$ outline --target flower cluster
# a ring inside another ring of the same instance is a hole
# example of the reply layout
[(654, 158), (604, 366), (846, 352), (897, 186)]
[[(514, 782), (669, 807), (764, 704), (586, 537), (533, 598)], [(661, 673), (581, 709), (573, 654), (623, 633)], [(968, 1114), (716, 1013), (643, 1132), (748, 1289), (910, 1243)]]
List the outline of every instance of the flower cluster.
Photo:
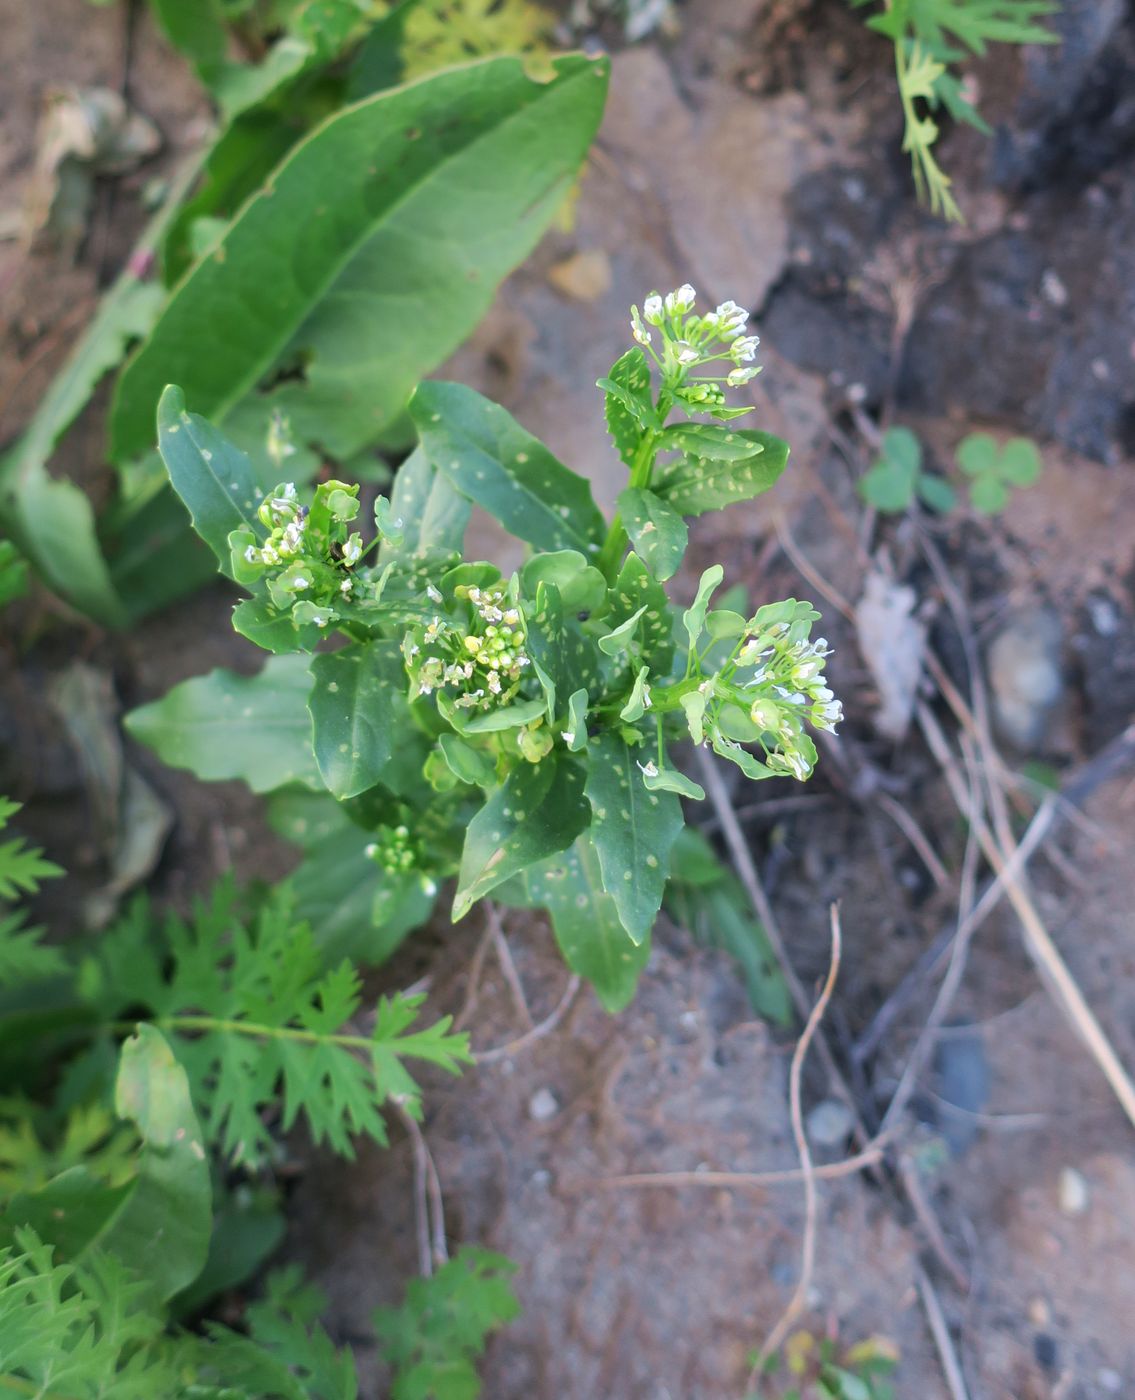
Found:
[[(637, 306), (632, 308), (632, 330), (635, 340), (645, 348), (660, 369), (667, 392), (693, 411), (707, 411), (725, 405), (724, 386), (737, 387), (749, 382), (760, 370), (753, 363), (759, 341), (758, 336), (745, 334), (749, 312), (731, 300), (700, 316), (694, 310), (696, 292), (689, 283), (663, 296), (655, 291), (646, 298), (641, 315)], [(691, 372), (700, 366), (729, 363), (732, 368), (694, 377)], [(654, 327), (659, 333), (660, 353), (654, 350)]]
[(259, 506), (258, 518), (270, 533), (260, 542), (247, 528), (231, 534), (234, 576), (246, 585), (264, 579), (273, 604), (282, 611), (290, 611), (295, 621), (326, 627), (339, 616), (337, 610), (351, 599), (355, 585), (351, 571), (364, 555), (361, 535), (346, 528), (359, 512), (358, 485), (330, 479), (316, 487), (310, 507), (300, 504), (295, 483), (278, 484)]
[[(462, 615), (459, 621), (438, 613), (423, 627), (414, 628), (404, 639), (403, 652), (413, 685), (412, 698), (437, 692), (453, 692), (453, 702), (458, 708), (485, 710), (511, 702), (531, 661), (525, 649), (525, 626), (520, 608), (501, 586), (460, 585), (453, 591)], [(443, 604), (442, 594), (432, 587), (427, 593), (433, 603)]]
[(375, 833), (375, 839), (365, 847), (365, 855), (387, 873), (393, 875), (406, 873), (418, 865), (418, 851), (407, 826), (401, 825), (396, 827), (380, 826)]
[(824, 660), (831, 652), (824, 637), (814, 641), (798, 640), (787, 645), (783, 639), (788, 627), (779, 622), (768, 633), (747, 643), (738, 660), (743, 664), (756, 663), (758, 668), (747, 684), (761, 689), (750, 709), (750, 717), (762, 732), (762, 739), (774, 738), (774, 747), (765, 749), (768, 766), (803, 780), (810, 775), (814, 762), (813, 745), (802, 746), (805, 719), (814, 727), (834, 733), (836, 724), (843, 720), (842, 706), (825, 683)]

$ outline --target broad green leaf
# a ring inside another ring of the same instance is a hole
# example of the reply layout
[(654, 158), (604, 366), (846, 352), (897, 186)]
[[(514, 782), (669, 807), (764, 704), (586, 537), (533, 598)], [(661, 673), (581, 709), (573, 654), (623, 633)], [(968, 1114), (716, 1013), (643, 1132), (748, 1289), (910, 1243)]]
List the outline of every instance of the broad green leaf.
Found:
[(329, 791), (341, 800), (360, 794), (382, 781), (399, 742), (399, 731), (410, 725), (404, 666), (397, 643), (378, 641), (316, 656), (310, 668), (313, 683), (308, 702), (312, 725), (312, 743), (320, 774)]
[(468, 785), (489, 788), (496, 781), (496, 768), (490, 756), (482, 750), (465, 743), (458, 735), (442, 734), (438, 741), (439, 747), (450, 770), (460, 781)]
[(394, 520), (401, 522), (402, 540), (396, 549), (384, 544), (380, 557), (447, 555), (460, 552), (471, 509), (470, 501), (454, 488), (446, 476), (435, 468), (422, 448), (418, 447), (402, 464), (396, 473), (390, 499), (390, 510)]
[(758, 780), (784, 775), (775, 773), (749, 751), (741, 747), (740, 743), (731, 740), (716, 732), (712, 737), (712, 747), (716, 753), (737, 765), (749, 779)]
[(916, 489), (918, 496), (928, 507), (942, 514), (948, 513), (956, 505), (956, 494), (951, 484), (942, 478), (928, 473), (922, 473), (918, 479)]
[(542, 583), (537, 588), (535, 609), (527, 613), (527, 649), (546, 697), (548, 722), (552, 723), (573, 686), (599, 691), (601, 677), (593, 642), (585, 638), (574, 619), (567, 616), (556, 584)]
[(758, 496), (772, 487), (784, 470), (789, 452), (788, 444), (775, 437), (752, 429), (740, 429), (729, 435), (761, 447), (760, 453), (743, 460), (714, 460), (687, 454), (675, 462), (660, 467), (652, 484), (652, 490), (681, 515), (696, 515)]
[(638, 626), (640, 620), (646, 612), (646, 605), (644, 604), (611, 631), (598, 639), (598, 645), (606, 655), (615, 657), (627, 652)]
[(628, 466), (632, 465), (645, 429), (656, 425), (656, 417), (652, 400), (650, 367), (642, 348), (634, 347), (626, 352), (613, 366), (608, 379), (598, 381), (599, 387), (605, 388), (605, 414), (608, 431), (622, 460)]
[(683, 624), (688, 635), (690, 649), (695, 648), (704, 626), (711, 595), (721, 583), (724, 577), (724, 568), (720, 565), (714, 565), (703, 572), (695, 598), (689, 609), (683, 613)]
[(633, 996), (638, 978), (648, 959), (651, 941), (647, 938), (637, 945), (628, 937), (614, 900), (604, 889), (599, 856), (588, 832), (583, 832), (569, 849), (529, 869), (521, 879), (529, 902), (547, 908), (558, 945), (568, 967), (591, 983), (604, 1009), (613, 1013), (625, 1008)]
[(688, 543), (688, 529), (680, 514), (652, 491), (636, 488), (626, 488), (618, 498), (618, 506), (624, 524), (635, 551), (658, 580), (665, 581), (674, 575), (680, 565)]
[(126, 619), (98, 543), (94, 512), (85, 493), (73, 483), (48, 476), (47, 465), (54, 448), (90, 398), (100, 379), (121, 360), (129, 344), (149, 331), (165, 298), (164, 290), (126, 270), (104, 298), (101, 307), (60, 373), (55, 377), (23, 438), (0, 461), (0, 520), (52, 590), (101, 622), (118, 625)]
[(216, 556), (222, 573), (233, 577), (229, 534), (242, 528), (250, 531), (257, 541), (267, 534), (256, 513), (264, 494), (257, 483), (249, 459), (204, 418), (187, 412), (181, 388), (171, 385), (165, 388), (158, 406), (158, 446), (173, 488), (188, 510), (196, 531)]
[(602, 618), (602, 623), (618, 633), (628, 620), (638, 615), (636, 635), (641, 647), (641, 660), (656, 674), (665, 675), (673, 659), (674, 644), (669, 601), (664, 589), (650, 574), (637, 554), (631, 551), (623, 562), (618, 578), (608, 593), (608, 610)]
[(678, 770), (664, 767), (656, 772), (643, 771), (643, 784), (649, 792), (666, 791), (698, 801), (705, 800), (705, 793), (703, 788)]
[(499, 732), (520, 727), (530, 723), (545, 712), (545, 700), (537, 699), (514, 701), (510, 705), (481, 712), (471, 712), (457, 708), (447, 696), (443, 694), (438, 697), (439, 706), (447, 719), (460, 734), (481, 734)]
[(570, 751), (579, 752), (586, 748), (588, 743), (587, 716), (589, 697), (586, 690), (580, 689), (573, 692), (568, 701), (568, 727), (563, 737)]
[(264, 406), (285, 412), (300, 443), (318, 441), (333, 457), (349, 457), (375, 438), (400, 413), (414, 384), (458, 345), (487, 308), (501, 278), (526, 256), (561, 202), (596, 130), (606, 91), (608, 62), (575, 55), (555, 60), (552, 81), (534, 83), (515, 58), (499, 58), (460, 67), (362, 101), (328, 118), (298, 145), (237, 216), (220, 245), (183, 278), (158, 324), (120, 377), (111, 422), (112, 456), (121, 463), (140, 455), (150, 442), (153, 405), (166, 381), (178, 382), (196, 410), (218, 423), (275, 370), (303, 362), (303, 377), (288, 376), (264, 397)]
[(256, 792), (266, 792), (293, 782), (318, 789), (323, 786), (312, 750), (312, 729), (306, 702), (311, 688), (310, 658), (298, 654), (271, 657), (258, 675), (248, 677), (220, 668), (175, 686), (161, 699), (133, 710), (126, 718), (126, 727), (134, 738), (152, 748), (169, 766), (189, 769), (202, 779), (210, 781), (241, 779)]
[(165, 36), (192, 64), (201, 80), (208, 87), (214, 86), (226, 67), (227, 33), (219, 0), (150, 0), (150, 5)]
[(537, 765), (519, 764), (509, 775), (505, 783), (493, 793), (468, 826), (453, 907), (454, 922), (467, 914), (475, 902), (506, 880), (572, 844), (588, 822), (587, 804), (583, 801), (583, 776), (578, 762), (554, 754)]
[(122, 1045), (114, 1102), (119, 1116), (134, 1121), (142, 1140), (137, 1187), (101, 1243), (147, 1279), (163, 1302), (188, 1285), (199, 1275), (207, 1257), (212, 1221), (212, 1195), (209, 1170), (201, 1129), (192, 1105), (187, 1077), (161, 1033), (151, 1025), (144, 1024)]
[(25, 1227), (33, 1229), (40, 1238), (49, 1243), (68, 1261), (79, 1261), (90, 1249), (97, 1248), (139, 1185), (137, 1176), (112, 1187), (83, 1165), (77, 1165), (63, 1171), (36, 1190), (18, 1191), (6, 1202), (0, 1215), (0, 1228)]
[(994, 473), (975, 478), (970, 487), (970, 499), (974, 508), (984, 514), (996, 514), (1005, 508), (1009, 499), (1009, 490)]
[(716, 609), (708, 612), (705, 621), (705, 629), (708, 635), (715, 640), (737, 638), (743, 635), (747, 629), (748, 623), (745, 616), (729, 609)]
[(642, 944), (650, 933), (659, 909), (669, 868), (669, 851), (684, 823), (680, 802), (674, 793), (646, 791), (633, 750), (609, 731), (594, 738), (587, 751), (588, 768), (585, 792), (592, 809), (590, 834), (600, 861), (604, 887), (614, 900), (623, 926), (634, 943)]
[(731, 462), (749, 459), (764, 452), (768, 440), (767, 436), (751, 430), (735, 430), (708, 424), (678, 424), (664, 430), (656, 444), (658, 451), (679, 450), (704, 461)]
[(1036, 445), (1030, 439), (1019, 437), (1006, 442), (1000, 456), (999, 469), (1004, 478), (1016, 486), (1027, 486), (1033, 484), (1038, 479), (1041, 469), (1041, 460)]
[(590, 564), (578, 550), (562, 550), (532, 555), (521, 567), (520, 576), (523, 596), (535, 597), (539, 583), (552, 583), (558, 588), (565, 612), (573, 613), (592, 612), (601, 606), (606, 596), (607, 584), (602, 572)]
[(463, 494), (494, 517), (513, 535), (546, 551), (573, 549), (586, 554), (596, 552), (605, 535), (605, 522), (593, 500), (588, 482), (560, 463), (540, 441), (525, 431), (507, 411), (463, 385), (429, 381), (419, 387), (411, 402), (410, 411), (429, 461)]
[(279, 614), (265, 598), (249, 598), (239, 603), (234, 610), (232, 620), (235, 631), (265, 650), (278, 654), (300, 651), (313, 651), (324, 631), (314, 624), (297, 627), (289, 614)]
[(917, 436), (908, 428), (896, 427), (887, 430), (882, 439), (879, 457), (866, 472), (858, 484), (859, 493), (870, 505), (883, 512), (896, 512), (904, 510), (912, 503), (921, 474), (922, 448)]

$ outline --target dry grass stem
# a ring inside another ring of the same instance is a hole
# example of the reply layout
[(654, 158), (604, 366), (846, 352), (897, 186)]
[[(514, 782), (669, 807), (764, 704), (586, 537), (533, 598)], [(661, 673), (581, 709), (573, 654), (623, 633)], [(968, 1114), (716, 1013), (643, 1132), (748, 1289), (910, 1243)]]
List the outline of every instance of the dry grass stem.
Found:
[(799, 1157), (804, 1190), (805, 1216), (800, 1277), (790, 1302), (762, 1345), (750, 1374), (748, 1385), (759, 1396), (761, 1381), (768, 1360), (781, 1346), (793, 1323), (805, 1306), (814, 1270), (817, 1227), (817, 1204), (816, 1175), (804, 1126), (802, 1102), (802, 1074), (808, 1051), (830, 1001), (838, 975), (842, 950), (842, 937), (838, 906), (832, 905), (830, 913), (831, 927), (831, 956), (829, 970), (820, 994), (810, 1013), (792, 1058), (789, 1079), (790, 1114), (794, 1140)]
[[(637, 1189), (701, 1187), (732, 1189), (761, 1189), (771, 1186), (797, 1183), (805, 1179), (805, 1170), (798, 1167), (758, 1172), (701, 1170), (637, 1173), (590, 1179), (578, 1189)], [(832, 1180), (855, 1174), (882, 1161), (886, 1150), (885, 1140), (881, 1136), (876, 1138), (861, 1151), (840, 1161), (813, 1167), (811, 1175), (818, 1180)]]
[(949, 1388), (952, 1400), (969, 1400), (969, 1394), (961, 1367), (938, 1296), (932, 1282), (921, 1265), (916, 1265), (916, 1284), (932, 1336)]
[(504, 1045), (486, 1050), (474, 1052), (478, 1064), (488, 1064), (510, 1056), (525, 1048), (530, 1044), (552, 1032), (559, 1024), (569, 1009), (581, 985), (581, 976), (573, 974), (556, 1006), (546, 1018), (524, 1034)]

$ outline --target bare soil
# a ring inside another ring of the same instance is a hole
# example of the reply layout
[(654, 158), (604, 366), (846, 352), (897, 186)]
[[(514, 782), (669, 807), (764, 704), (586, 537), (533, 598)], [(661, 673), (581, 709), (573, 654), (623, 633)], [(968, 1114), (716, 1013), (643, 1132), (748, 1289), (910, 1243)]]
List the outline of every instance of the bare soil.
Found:
[[(1121, 0), (1066, 0), (1061, 47), (993, 57), (977, 69), (995, 138), (951, 130), (942, 149), (970, 224), (945, 229), (912, 203), (887, 52), (837, 0), (688, 0), (679, 37), (616, 53), (610, 105), (570, 232), (551, 233), (447, 371), (492, 393), (565, 459), (586, 468), (606, 506), (619, 489), (592, 384), (626, 345), (626, 307), (652, 287), (691, 281), (713, 301), (732, 297), (756, 310), (765, 370), (752, 387), (761, 423), (793, 443), (793, 466), (774, 495), (695, 529), (685, 582), (716, 560), (759, 601), (794, 593), (822, 607), (849, 723), (824, 756), (806, 810), (761, 809), (797, 791), (776, 781), (736, 795), (751, 848), (800, 977), (812, 989), (828, 967), (828, 903), (841, 901), (845, 957), (825, 1030), (869, 1124), (878, 1123), (931, 1006), (938, 979), (924, 978), (873, 1055), (856, 1059), (854, 1045), (940, 930), (955, 920), (966, 832), (938, 766), (915, 728), (897, 744), (874, 731), (875, 692), (851, 623), (830, 600), (861, 597), (869, 553), (880, 545), (930, 623), (932, 644), (959, 684), (966, 672), (948, 601), (906, 526), (867, 524), (853, 482), (871, 455), (861, 433), (879, 418), (915, 426), (939, 469), (967, 430), (1035, 436), (1043, 448), (1044, 476), (992, 522), (959, 511), (933, 529), (955, 589), (966, 599), (993, 696), (1011, 682), (989, 658), (995, 637), (1042, 613), (1060, 695), (1023, 748), (1001, 739), (1005, 762), (1069, 773), (1130, 724), (1135, 704), (1135, 125), (1129, 79), (1135, 18)], [(450, 1242), (478, 1241), (516, 1258), (523, 1317), (492, 1342), (482, 1370), (490, 1400), (739, 1400), (754, 1350), (786, 1304), (798, 1279), (803, 1209), (799, 1183), (756, 1189), (604, 1186), (621, 1173), (794, 1167), (785, 1084), (794, 1039), (754, 1020), (733, 963), (664, 925), (635, 1004), (611, 1018), (584, 991), (553, 1031), (454, 1080), (430, 1081), (424, 1130), (442, 1178)], [(851, 1341), (879, 1332), (899, 1344), (902, 1400), (949, 1395), (916, 1290), (920, 1268), (935, 1282), (974, 1400), (1101, 1400), (1135, 1395), (1135, 1133), (1024, 952), (1018, 920), (1002, 906), (977, 933), (960, 992), (899, 1127), (893, 1153), (915, 1164), (924, 1219), (883, 1172), (821, 1183), (817, 1263), (805, 1321)], [(207, 114), (193, 83), (145, 22), (75, 0), (0, 0), (6, 49), (0, 207), (18, 206), (31, 178), (37, 105), (53, 84), (121, 86), (166, 138), (157, 160), (99, 188), (89, 235), (75, 258), (46, 246), (0, 245), (0, 432), (17, 432), (143, 223), (141, 189), (198, 139)], [(26, 825), (73, 874), (46, 913), (57, 918), (102, 876), (76, 767), (42, 700), (51, 675), (77, 654), (111, 675), (125, 708), (213, 665), (255, 666), (227, 624), (228, 594), (213, 588), (120, 638), (39, 615), (4, 643), (1, 784), (28, 804)], [(366, 1327), (371, 1308), (396, 1299), (415, 1264), (408, 1143), (345, 1164), (297, 1149), (288, 1251), (329, 1291), (333, 1332), (357, 1347), (368, 1398), (385, 1393)], [(1121, 1059), (1135, 1068), (1135, 786), (1120, 772), (1033, 859), (1028, 880), (1038, 910)], [(153, 882), (158, 898), (180, 903), (231, 865), (241, 877), (281, 878), (292, 855), (264, 829), (259, 802), (238, 786), (205, 786), (132, 753), (175, 811), (177, 823)], [(507, 1046), (528, 1024), (491, 951), (471, 982), (482, 927), (475, 916), (457, 928), (431, 927), (381, 972), (380, 985), (428, 979), (434, 1010), (464, 1012), (477, 1048)], [(534, 1022), (552, 1012), (568, 977), (540, 920), (513, 915), (506, 932)], [(59, 466), (103, 490), (98, 404), (60, 455)], [(940, 889), (879, 794), (915, 819), (950, 874)], [(813, 1055), (804, 1107), (831, 1093)], [(947, 1253), (969, 1278), (964, 1292), (942, 1261)]]

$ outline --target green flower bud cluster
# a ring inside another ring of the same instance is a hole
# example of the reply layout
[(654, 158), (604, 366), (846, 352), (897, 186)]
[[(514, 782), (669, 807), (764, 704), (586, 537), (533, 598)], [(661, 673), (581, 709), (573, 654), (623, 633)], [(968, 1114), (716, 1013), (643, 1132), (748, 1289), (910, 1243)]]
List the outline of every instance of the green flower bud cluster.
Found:
[[(665, 392), (691, 411), (712, 411), (725, 405), (725, 387), (738, 387), (750, 381), (760, 370), (753, 364), (759, 340), (755, 335), (745, 335), (749, 312), (733, 301), (726, 301), (710, 312), (700, 315), (694, 311), (696, 293), (689, 283), (664, 296), (654, 291), (646, 298), (641, 314), (637, 306), (632, 308), (632, 332), (636, 341), (645, 348), (661, 372)], [(732, 367), (693, 377), (692, 371), (703, 366), (727, 363)], [(654, 329), (659, 332), (660, 350), (654, 350)]]
[(395, 875), (405, 873), (419, 866), (419, 852), (416, 844), (412, 839), (409, 829), (403, 824), (396, 827), (379, 826), (374, 834), (376, 839), (365, 847), (365, 854), (388, 874)]
[[(458, 605), (467, 604), (459, 621), (437, 614), (423, 627), (414, 629), (404, 637), (403, 653), (412, 682), (412, 698), (440, 691), (453, 692), (456, 707), (485, 711), (512, 701), (531, 662), (525, 650), (525, 624), (518, 603), (510, 600), (504, 588), (460, 584), (453, 591)], [(430, 589), (431, 602), (442, 603), (442, 594)]]
[(230, 534), (234, 577), (248, 586), (263, 580), (273, 604), (282, 612), (290, 612), (295, 623), (327, 627), (340, 616), (340, 610), (351, 601), (356, 586), (352, 570), (364, 555), (361, 535), (347, 528), (359, 513), (358, 485), (332, 480), (317, 485), (310, 506), (300, 505), (295, 483), (280, 483), (260, 504), (257, 517), (270, 533), (260, 542), (248, 528)]

